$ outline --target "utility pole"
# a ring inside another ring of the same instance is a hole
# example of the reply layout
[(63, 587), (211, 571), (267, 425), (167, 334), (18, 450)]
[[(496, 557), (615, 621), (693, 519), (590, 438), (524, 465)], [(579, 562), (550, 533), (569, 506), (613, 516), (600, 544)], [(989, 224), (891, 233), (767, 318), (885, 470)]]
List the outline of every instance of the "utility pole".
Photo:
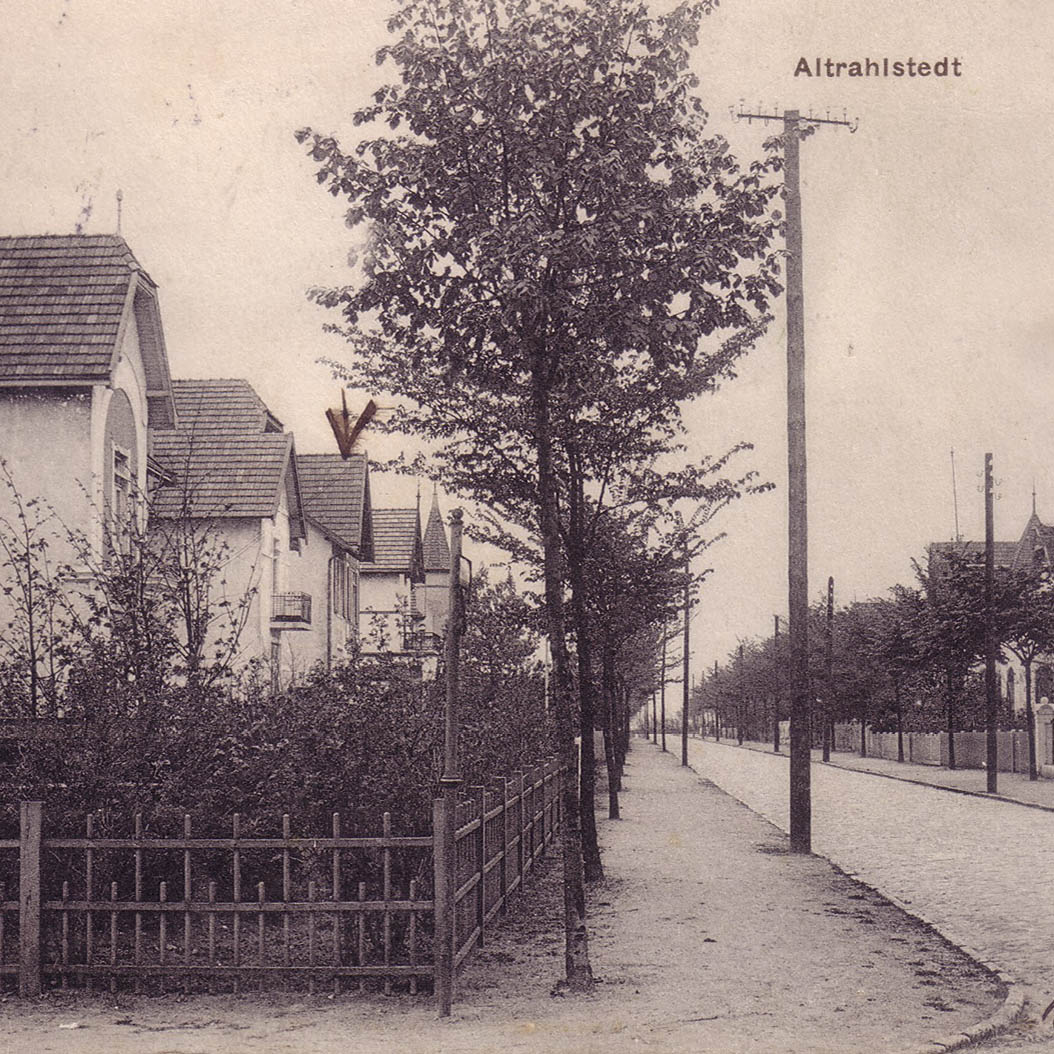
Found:
[(662, 655), (662, 664), (663, 674), (660, 689), (660, 697), (661, 711), (660, 715), (661, 725), (661, 748), (663, 752), (667, 752), (666, 739), (666, 712), (665, 703), (667, 668), (667, 645), (668, 627), (664, 621), (663, 628)]
[[(784, 143), (787, 271), (787, 404), (789, 528), (788, 533), (788, 573), (790, 672), (790, 849), (797, 853), (811, 853), (811, 743), (807, 629), (808, 613), (806, 432), (805, 427), (805, 359), (802, 230), (799, 158), (801, 116), (799, 110), (787, 110), (781, 115), (739, 111), (740, 119), (782, 120)], [(804, 123), (840, 125), (855, 131), (856, 125), (845, 119), (817, 118), (809, 114)]]
[(690, 619), (691, 582), (690, 571), (690, 556), (686, 545), (684, 560), (685, 581), (684, 602), (683, 655), (683, 668), (682, 672), (683, 690), (682, 722), (681, 737), (681, 767), (688, 767), (688, 720), (690, 689), (690, 646), (689, 641)]
[(779, 754), (781, 749), (780, 738), (780, 658), (779, 654), (780, 620), (779, 615), (774, 615), (774, 709), (773, 732), (773, 752)]
[(736, 705), (737, 744), (741, 746), (744, 738), (744, 731), (743, 727), (744, 719), (743, 679), (743, 670), (744, 648), (741, 643), (738, 647), (738, 667), (739, 685), (737, 694)]
[(439, 1017), (450, 1016), (456, 970), (455, 947), (457, 874), (456, 847), (456, 823), (458, 794), (462, 781), (458, 773), (459, 650), (462, 627), (462, 609), (460, 583), (462, 532), (462, 510), (456, 509), (450, 513), (450, 575), (445, 650), (444, 766), (439, 782), (441, 789), (441, 829), (434, 834), (438, 838), (435, 901), (436, 909), (435, 932), (436, 992)]
[(994, 527), (992, 454), (986, 452), (984, 462), (985, 519), (985, 574), (984, 587), (985, 609), (985, 676), (986, 698), (986, 745), (987, 791), (993, 794), (997, 792), (998, 770), (997, 718), (999, 704), (996, 674), (996, 658), (997, 648), (993, 591), (994, 587)]
[[(715, 686), (714, 695), (714, 709), (715, 741), (719, 743), (721, 736), (721, 717), (720, 694), (719, 688)], [(713, 677), (716, 683), (719, 669), (718, 661), (714, 661)]]
[(823, 723), (822, 760), (829, 763), (833, 735), (832, 714), (833, 692), (833, 629), (834, 583), (833, 577), (828, 578), (825, 632), (825, 693)]

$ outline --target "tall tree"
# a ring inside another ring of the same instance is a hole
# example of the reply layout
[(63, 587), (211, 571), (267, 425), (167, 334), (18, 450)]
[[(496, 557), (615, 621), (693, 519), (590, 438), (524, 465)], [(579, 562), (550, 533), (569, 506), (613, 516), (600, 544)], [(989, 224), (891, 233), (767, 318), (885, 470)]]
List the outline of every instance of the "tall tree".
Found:
[(1037, 572), (1029, 571), (1017, 575), (1017, 600), (1009, 608), (1003, 637), (1005, 645), (1021, 662), (1024, 674), (1025, 707), (1027, 724), (1030, 780), (1038, 780), (1035, 723), (1032, 694), (1032, 665), (1039, 655), (1054, 651), (1054, 590), (1049, 582)]
[[(388, 26), (397, 39), (378, 54), (397, 74), (354, 119), (379, 131), (345, 153), (334, 138), (303, 130), (323, 185), (349, 200), (348, 225), (369, 224), (368, 244), (352, 286), (317, 293), (320, 302), (342, 309), (357, 357), (347, 370), (352, 384), (405, 397), (405, 410), (393, 425), (435, 440), (437, 472), (449, 486), (480, 499), (521, 523), (532, 519), (541, 540), (547, 628), (553, 662), (553, 698), (561, 754), (572, 765), (577, 724), (564, 609), (565, 552), (559, 536), (568, 447), (583, 424), (602, 419), (613, 391), (625, 397), (619, 411), (627, 431), (662, 433), (677, 426), (679, 402), (718, 383), (757, 334), (776, 284), (777, 262), (768, 245), (779, 219), (769, 212), (778, 161), (756, 162), (744, 173), (721, 138), (709, 136), (687, 59), (707, 4), (683, 4), (656, 18), (640, 3), (605, 0), (403, 0)], [(569, 783), (564, 805), (565, 968), (572, 989), (592, 984), (585, 924), (577, 789)], [(702, 353), (701, 342), (723, 332), (736, 335)]]

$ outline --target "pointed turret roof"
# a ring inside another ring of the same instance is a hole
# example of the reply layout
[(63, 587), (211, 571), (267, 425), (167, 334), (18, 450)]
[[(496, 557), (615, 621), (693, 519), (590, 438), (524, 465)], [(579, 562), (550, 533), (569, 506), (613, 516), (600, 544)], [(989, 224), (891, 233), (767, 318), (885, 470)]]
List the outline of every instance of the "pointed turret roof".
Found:
[(424, 567), (426, 572), (450, 571), (450, 551), (447, 536), (440, 511), (437, 489), (433, 489), (432, 503), (423, 538), (423, 549)]

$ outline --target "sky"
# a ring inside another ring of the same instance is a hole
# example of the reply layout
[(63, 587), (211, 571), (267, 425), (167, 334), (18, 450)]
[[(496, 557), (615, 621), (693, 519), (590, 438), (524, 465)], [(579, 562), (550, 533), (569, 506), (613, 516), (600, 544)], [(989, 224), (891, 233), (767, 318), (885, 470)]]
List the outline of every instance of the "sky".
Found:
[[(1054, 120), (1054, 6), (1039, 0), (903, 0), (892, 8), (865, 0), (724, 0), (705, 24), (693, 62), (713, 131), (724, 133), (745, 165), (777, 128), (732, 120), (736, 108), (846, 113), (858, 129), (824, 128), (802, 145), (811, 596), (819, 598), (833, 575), (838, 603), (875, 596), (912, 577), (911, 560), (955, 531), (950, 451), (955, 450), (960, 534), (983, 538), (983, 453), (995, 455), (997, 538), (1017, 538), (1030, 512), (1034, 485), (1040, 518), (1054, 523), (1054, 251), (1050, 133)], [(316, 186), (314, 168), (292, 136), (303, 125), (349, 139), (352, 113), (384, 79), (372, 56), (385, 41), (388, 0), (214, 0), (210, 3), (125, 0), (0, 0), (0, 233), (114, 232), (118, 187), (123, 195), (121, 232), (159, 287), (169, 357), (174, 377), (245, 376), (295, 436), (301, 453), (334, 449), (322, 410), (339, 401), (339, 388), (317, 359), (343, 355), (343, 341), (322, 329), (334, 317), (308, 300), (305, 290), (348, 280), (347, 255), (355, 236), (343, 223), (343, 205)], [(772, 616), (786, 611), (785, 326), (779, 304), (775, 322), (733, 381), (687, 410), (690, 449), (713, 454), (745, 439), (755, 445), (736, 462), (776, 487), (724, 511), (713, 527), (726, 535), (706, 553), (710, 574), (692, 618), (693, 672), (724, 660), (739, 642), (771, 632)], [(801, 60), (960, 60), (961, 77), (820, 78), (794, 74)], [(378, 482), (380, 504), (413, 501), (412, 481)], [(375, 439), (367, 449), (378, 458), (394, 452)]]

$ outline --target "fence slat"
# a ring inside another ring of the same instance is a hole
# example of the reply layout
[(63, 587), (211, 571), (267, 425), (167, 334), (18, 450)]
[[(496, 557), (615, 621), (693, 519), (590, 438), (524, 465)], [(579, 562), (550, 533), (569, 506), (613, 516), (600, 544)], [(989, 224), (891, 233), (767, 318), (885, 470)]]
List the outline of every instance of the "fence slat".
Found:
[[(193, 897), (191, 853), (190, 848), (185, 848), (183, 855), (183, 897), (186, 908), (184, 915), (184, 965), (189, 968), (192, 962), (192, 914), (190, 907)], [(190, 814), (184, 814), (184, 840), (189, 840), (191, 836), (191, 818)], [(190, 995), (190, 978), (188, 973), (184, 980), (184, 991), (185, 995)]]
[[(341, 849), (335, 845), (332, 851), (332, 899), (335, 903), (341, 901)], [(342, 966), (342, 944), (341, 935), (342, 921), (340, 915), (333, 913), (333, 966)], [(341, 821), (339, 812), (334, 812), (332, 818), (332, 836), (335, 842), (340, 836), (341, 828)], [(339, 974), (334, 976), (333, 982), (335, 995), (339, 995), (341, 991), (341, 979)]]
[[(385, 906), (383, 917), (383, 961), (386, 968), (391, 962), (391, 919), (390, 902), (392, 894), (391, 887), (391, 849), (386, 845), (383, 851), (383, 878), (382, 895)], [(390, 812), (384, 811), (382, 819), (382, 825), (383, 835), (386, 840), (391, 837), (391, 817)], [(386, 976), (384, 983), (384, 991), (386, 995), (391, 995), (391, 978)]]
[(487, 860), (486, 841), (486, 790), (484, 786), (475, 786), (470, 789), (477, 804), (480, 823), (476, 832), (473, 846), (474, 854), (473, 866), (479, 880), (475, 898), (475, 926), (479, 932), (477, 945), (482, 947), (485, 941), (486, 901), (486, 864)]
[[(87, 844), (85, 850), (85, 875), (86, 899), (89, 903), (93, 900), (94, 852), (92, 845), (94, 820), (93, 813), (88, 813), (86, 819), (86, 830)], [(85, 917), (85, 955), (87, 964), (92, 966), (94, 949), (93, 914), (89, 909)], [(90, 994), (93, 988), (91, 974), (87, 981), (87, 989)]]

